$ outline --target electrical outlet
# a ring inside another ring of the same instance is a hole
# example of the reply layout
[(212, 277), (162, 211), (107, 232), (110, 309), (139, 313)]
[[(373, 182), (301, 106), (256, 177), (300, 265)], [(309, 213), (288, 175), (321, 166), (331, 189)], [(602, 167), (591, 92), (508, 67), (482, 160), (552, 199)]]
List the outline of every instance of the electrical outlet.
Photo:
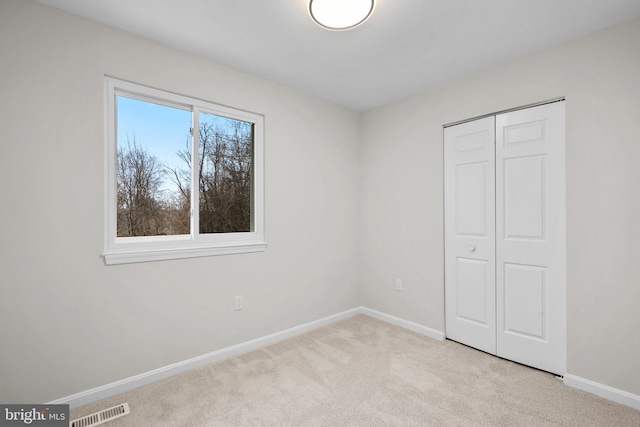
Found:
[(402, 280), (400, 279), (395, 279), (395, 290), (398, 291), (402, 291)]
[(236, 296), (235, 299), (235, 310), (242, 310), (243, 308), (243, 296)]

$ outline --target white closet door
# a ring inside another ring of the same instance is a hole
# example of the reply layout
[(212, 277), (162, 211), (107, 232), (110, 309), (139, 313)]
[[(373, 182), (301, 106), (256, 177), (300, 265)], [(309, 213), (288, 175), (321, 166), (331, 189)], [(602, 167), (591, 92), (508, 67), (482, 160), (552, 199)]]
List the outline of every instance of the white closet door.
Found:
[(564, 102), (554, 103), (507, 113), (496, 116), (496, 206), (497, 352), (499, 356), (531, 366), (562, 375), (566, 372), (566, 283), (565, 260), (566, 256), (565, 233), (565, 131)]
[(445, 166), (445, 269), (446, 333), (447, 337), (490, 353), (496, 354), (495, 237), (495, 129), (494, 116), (445, 129)]
[(445, 129), (445, 195), (445, 305), (447, 337), (487, 352), (534, 367), (562, 375), (566, 372), (566, 242), (565, 181), (565, 127), (564, 102), (557, 102), (473, 121)]

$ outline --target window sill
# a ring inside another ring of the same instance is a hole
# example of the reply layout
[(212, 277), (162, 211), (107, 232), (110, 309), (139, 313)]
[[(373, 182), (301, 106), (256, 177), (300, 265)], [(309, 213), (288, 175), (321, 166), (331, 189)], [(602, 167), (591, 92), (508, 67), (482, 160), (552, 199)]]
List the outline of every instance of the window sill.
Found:
[(262, 252), (266, 250), (267, 245), (265, 242), (255, 243), (248, 243), (244, 242), (235, 245), (231, 244), (220, 246), (188, 247), (178, 248), (150, 249), (113, 249), (106, 251), (102, 254), (106, 265), (112, 265), (134, 263), (158, 261), (223, 255), (258, 252)]

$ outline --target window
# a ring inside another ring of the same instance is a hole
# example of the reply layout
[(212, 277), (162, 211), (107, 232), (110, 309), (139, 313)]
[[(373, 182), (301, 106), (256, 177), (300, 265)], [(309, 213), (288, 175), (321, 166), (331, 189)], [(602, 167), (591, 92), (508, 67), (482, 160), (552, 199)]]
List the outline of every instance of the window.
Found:
[(106, 148), (105, 197), (106, 215), (104, 256), (106, 264), (113, 264), (260, 251), (265, 250), (263, 220), (263, 116), (110, 78), (105, 79)]

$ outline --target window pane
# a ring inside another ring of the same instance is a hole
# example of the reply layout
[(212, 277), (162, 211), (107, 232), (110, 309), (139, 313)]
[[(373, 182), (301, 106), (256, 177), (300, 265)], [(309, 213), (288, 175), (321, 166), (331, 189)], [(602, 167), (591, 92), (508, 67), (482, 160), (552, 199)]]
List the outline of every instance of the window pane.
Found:
[(191, 112), (189, 111), (117, 95), (117, 233), (117, 237), (190, 234), (190, 197), (191, 165), (190, 142)]
[(200, 137), (199, 210), (199, 233), (210, 233), (248, 232), (252, 230), (252, 190), (254, 127), (252, 123), (201, 112), (199, 116), (200, 126), (199, 133)]

